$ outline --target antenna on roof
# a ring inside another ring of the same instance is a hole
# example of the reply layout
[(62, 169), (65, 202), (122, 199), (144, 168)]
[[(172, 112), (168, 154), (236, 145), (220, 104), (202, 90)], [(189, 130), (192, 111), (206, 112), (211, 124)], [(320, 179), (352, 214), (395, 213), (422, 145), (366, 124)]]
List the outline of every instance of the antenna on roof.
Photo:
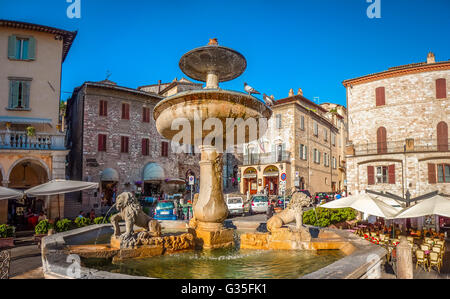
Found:
[(108, 69), (106, 72), (106, 79), (104, 80), (108, 80), (109, 78), (112, 74)]
[(315, 103), (317, 101), (318, 106), (320, 103), (320, 97), (314, 97), (313, 100)]

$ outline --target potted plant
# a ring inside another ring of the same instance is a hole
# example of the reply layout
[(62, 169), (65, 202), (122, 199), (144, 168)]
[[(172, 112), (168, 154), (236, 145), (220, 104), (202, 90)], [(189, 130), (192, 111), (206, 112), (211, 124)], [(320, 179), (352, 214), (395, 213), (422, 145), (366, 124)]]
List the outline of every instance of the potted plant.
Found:
[(53, 224), (51, 223), (47, 220), (42, 220), (36, 225), (35, 230), (34, 241), (37, 242), (38, 247), (40, 247), (41, 241), (43, 237), (47, 236), (49, 230), (52, 229), (53, 229)]
[(31, 126), (29, 126), (26, 128), (27, 132), (27, 136), (32, 137), (34, 137), (36, 133), (36, 131), (35, 127)]
[(59, 232), (64, 232), (70, 230), (72, 226), (72, 221), (68, 219), (62, 219), (56, 222), (56, 231)]
[(5, 225), (7, 224), (3, 224), (1, 225), (0, 226), (0, 248), (7, 247), (13, 247), (14, 245), (14, 239), (15, 229), (13, 226)]
[(77, 217), (74, 221), (74, 222), (78, 228), (79, 228), (90, 225), (91, 223), (90, 219), (85, 217)]

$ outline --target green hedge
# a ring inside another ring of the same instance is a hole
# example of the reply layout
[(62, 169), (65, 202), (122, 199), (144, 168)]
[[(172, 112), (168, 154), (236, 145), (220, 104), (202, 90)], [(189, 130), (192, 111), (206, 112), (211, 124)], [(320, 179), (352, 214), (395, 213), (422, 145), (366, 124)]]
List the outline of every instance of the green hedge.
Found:
[(9, 238), (14, 236), (15, 231), (15, 227), (4, 224), (0, 225), (0, 238)]
[(317, 226), (322, 227), (327, 227), (334, 224), (346, 221), (354, 220), (357, 214), (355, 210), (350, 208), (336, 209), (318, 208), (309, 210), (303, 214), (303, 223), (309, 225)]

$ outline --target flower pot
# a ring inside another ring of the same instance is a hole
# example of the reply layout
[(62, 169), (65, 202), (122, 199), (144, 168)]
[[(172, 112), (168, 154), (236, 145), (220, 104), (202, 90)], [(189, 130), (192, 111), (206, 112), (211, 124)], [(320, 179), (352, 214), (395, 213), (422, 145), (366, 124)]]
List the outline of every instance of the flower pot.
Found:
[(10, 238), (0, 238), (0, 248), (9, 247), (13, 247), (14, 245), (14, 238), (12, 237), (8, 237)]

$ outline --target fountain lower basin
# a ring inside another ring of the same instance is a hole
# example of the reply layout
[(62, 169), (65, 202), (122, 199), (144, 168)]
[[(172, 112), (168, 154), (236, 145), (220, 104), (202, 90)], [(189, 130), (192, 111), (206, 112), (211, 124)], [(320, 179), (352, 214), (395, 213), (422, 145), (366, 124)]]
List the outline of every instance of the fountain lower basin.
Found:
[[(370, 272), (372, 277), (376, 277), (373, 273), (378, 273), (387, 250), (361, 239), (346, 231), (327, 229), (315, 229), (311, 243), (315, 250), (302, 250), (246, 249), (234, 247), (226, 249), (208, 250), (204, 251), (194, 250), (155, 256), (150, 258), (121, 260), (112, 265), (111, 249), (104, 245), (90, 245), (86, 246), (86, 240), (92, 240), (92, 244), (98, 234), (102, 240), (108, 240), (113, 231), (109, 224), (95, 225), (45, 237), (42, 242), (42, 251), (43, 271), (46, 278), (72, 278), (67, 271), (73, 262), (69, 257), (76, 253), (71, 251), (67, 248), (91, 248), (95, 252), (102, 252), (101, 256), (88, 255), (86, 249), (81, 265), (80, 278), (169, 278), (181, 278), (200, 277), (201, 271), (197, 268), (189, 273), (182, 270), (182, 264), (188, 262), (204, 268), (206, 273), (211, 274), (206, 278), (238, 278), (248, 274), (251, 268), (259, 266), (263, 269), (271, 267), (275, 270), (270, 273), (261, 270), (261, 276), (253, 277), (294, 278), (366, 278)], [(170, 275), (159, 275), (148, 270), (149, 265), (159, 265), (169, 268)], [(295, 261), (293, 268), (281, 257), (290, 257), (291, 261)], [(309, 268), (315, 261), (320, 263), (320, 267), (316, 266)], [(277, 262), (270, 264), (270, 258), (277, 258)], [(247, 231), (239, 235), (247, 233), (257, 233), (253, 231)]]

